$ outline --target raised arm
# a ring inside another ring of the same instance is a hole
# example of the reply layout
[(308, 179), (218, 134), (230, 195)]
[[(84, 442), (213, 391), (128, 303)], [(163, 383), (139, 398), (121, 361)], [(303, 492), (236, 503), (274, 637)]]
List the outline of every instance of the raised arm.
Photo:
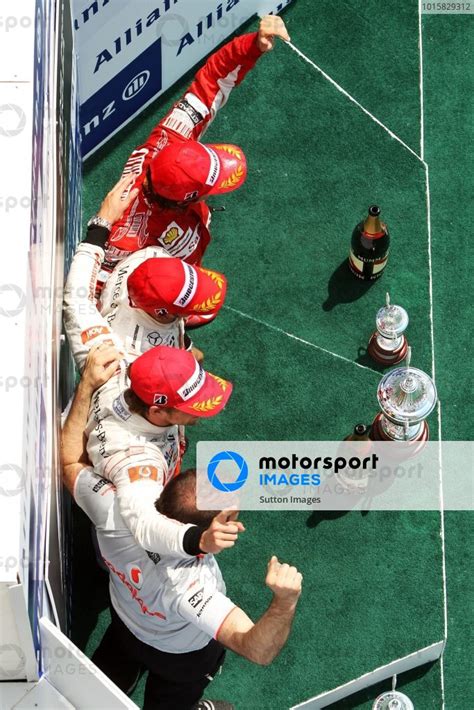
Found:
[(86, 358), (86, 364), (83, 376), (76, 390), (70, 409), (63, 427), (61, 439), (61, 460), (63, 471), (63, 480), (65, 485), (72, 494), (77, 476), (84, 467), (89, 464), (86, 448), (86, 440), (84, 432), (86, 427), (92, 394), (99, 387), (109, 380), (116, 370), (122, 354), (115, 347), (105, 344), (93, 346)]
[(224, 549), (233, 546), (243, 528), (241, 523), (227, 520), (231, 511), (224, 511), (216, 516), (208, 528), (181, 523), (160, 513), (156, 504), (163, 490), (166, 479), (166, 462), (160, 451), (154, 446), (146, 445), (132, 447), (127, 450), (118, 452), (109, 458), (102, 474), (115, 485), (121, 516), (139, 545), (148, 551), (181, 556), (195, 556), (202, 553), (218, 553)]
[(287, 641), (290, 631), (298, 600), (301, 593), (302, 576), (295, 567), (280, 563), (275, 556), (270, 559), (267, 572), (266, 585), (273, 591), (273, 598), (267, 610), (255, 624), (251, 620), (242, 609), (235, 607), (224, 620), (216, 636), (217, 640), (228, 648), (258, 665), (269, 665), (279, 653)]
[(261, 56), (273, 48), (274, 38), (279, 37), (285, 40), (289, 39), (283, 20), (276, 16), (269, 15), (262, 18), (258, 31), (236, 37), (212, 55), (197, 73), (193, 81), (181, 99), (176, 103), (168, 114), (155, 128), (147, 142), (155, 146), (160, 137), (163, 129), (171, 130), (185, 139), (200, 139), (213, 120), (218, 110), (225, 105), (232, 90), (239, 85)]

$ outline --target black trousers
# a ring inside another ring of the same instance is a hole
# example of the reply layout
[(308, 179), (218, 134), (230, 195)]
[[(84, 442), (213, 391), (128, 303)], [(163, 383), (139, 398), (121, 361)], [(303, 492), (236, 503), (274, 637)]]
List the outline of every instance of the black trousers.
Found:
[(160, 651), (136, 638), (123, 623), (113, 609), (111, 609), (112, 621), (91, 660), (122, 690), (126, 693), (131, 690), (141, 670), (149, 670), (145, 691), (144, 710), (192, 710), (200, 699), (205, 688), (216, 674), (224, 661), (225, 649), (221, 644), (212, 639), (208, 645), (199, 650), (181, 654), (174, 654)]

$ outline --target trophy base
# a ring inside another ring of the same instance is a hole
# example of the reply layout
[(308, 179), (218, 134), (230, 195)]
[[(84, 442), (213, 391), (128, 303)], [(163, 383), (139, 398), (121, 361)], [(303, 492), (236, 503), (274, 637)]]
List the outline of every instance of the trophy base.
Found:
[[(401, 342), (387, 340), (386, 338), (381, 338), (378, 332), (376, 330), (372, 335), (369, 342), (367, 350), (369, 354), (375, 361), (385, 365), (394, 365), (405, 359), (408, 348), (408, 344), (405, 336), (403, 335), (396, 340)], [(391, 342), (396, 346), (391, 348), (385, 346), (390, 346)]]
[[(412, 432), (409, 431), (408, 439), (404, 439), (403, 434), (403, 429), (401, 426), (391, 425), (385, 418), (383, 414), (379, 412), (376, 416), (372, 424), (370, 435), (371, 441), (398, 441), (417, 442), (418, 444), (412, 454), (416, 454), (429, 439), (429, 426), (424, 420), (418, 425), (413, 428)], [(386, 429), (386, 422), (396, 430), (395, 432), (398, 436), (391, 435)]]

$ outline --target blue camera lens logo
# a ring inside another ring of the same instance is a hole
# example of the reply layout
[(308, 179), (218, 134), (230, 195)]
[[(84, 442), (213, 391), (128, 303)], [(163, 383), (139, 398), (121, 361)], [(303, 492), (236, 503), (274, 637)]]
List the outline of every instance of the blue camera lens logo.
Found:
[[(207, 472), (210, 483), (217, 489), (224, 492), (232, 492), (241, 488), (245, 483), (248, 477), (248, 466), (244, 458), (238, 453), (231, 451), (221, 451), (213, 456), (208, 465)], [(237, 479), (233, 482), (222, 482), (217, 475), (217, 468), (222, 461), (233, 461), (238, 469), (239, 473)]]

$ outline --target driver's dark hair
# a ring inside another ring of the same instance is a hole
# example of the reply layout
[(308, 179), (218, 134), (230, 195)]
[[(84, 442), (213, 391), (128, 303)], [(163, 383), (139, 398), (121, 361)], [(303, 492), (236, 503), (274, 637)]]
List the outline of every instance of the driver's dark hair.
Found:
[(124, 398), (127, 405), (132, 413), (135, 413), (145, 418), (147, 417), (150, 408), (151, 407), (135, 394), (131, 388), (124, 391)]
[(147, 166), (146, 173), (146, 179), (142, 186), (143, 191), (146, 197), (151, 203), (155, 204), (164, 209), (174, 209), (176, 210), (183, 209), (179, 202), (165, 198), (156, 193), (153, 187), (153, 185), (150, 166)]
[(162, 514), (186, 524), (192, 524), (197, 525), (203, 528), (208, 528), (218, 511), (208, 511), (198, 510), (196, 506), (196, 469), (188, 469), (175, 477), (166, 485), (159, 498), (155, 503), (156, 510)]

